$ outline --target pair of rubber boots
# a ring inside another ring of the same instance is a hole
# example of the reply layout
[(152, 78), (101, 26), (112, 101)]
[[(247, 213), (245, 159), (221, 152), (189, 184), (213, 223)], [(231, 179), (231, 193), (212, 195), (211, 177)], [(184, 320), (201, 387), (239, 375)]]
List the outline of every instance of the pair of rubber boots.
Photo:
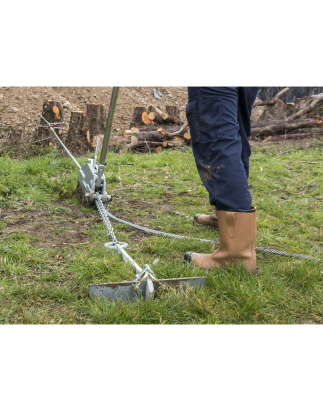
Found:
[(256, 208), (252, 208), (246, 211), (238, 210), (222, 211), (218, 210), (210, 215), (198, 214), (193, 218), (198, 224), (209, 225), (219, 228), (220, 238), (220, 244), (218, 249), (211, 254), (201, 254), (190, 251), (185, 254), (184, 260), (195, 266), (201, 267), (205, 269), (211, 269), (215, 267), (224, 266), (235, 264), (243, 265), (251, 272), (256, 271), (257, 265), (255, 247), (257, 232)]

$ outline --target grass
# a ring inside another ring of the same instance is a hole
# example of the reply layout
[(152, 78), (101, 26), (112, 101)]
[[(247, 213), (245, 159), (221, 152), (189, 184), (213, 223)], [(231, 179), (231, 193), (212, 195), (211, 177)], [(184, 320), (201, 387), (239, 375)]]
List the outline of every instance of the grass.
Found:
[[(55, 153), (21, 162), (4, 155), (0, 160), (0, 211), (15, 210), (9, 218), (0, 218), (1, 241), (0, 246), (0, 323), (42, 324), (47, 323), (73, 324), (80, 323), (111, 324), (207, 324), (266, 324), (323, 323), (323, 263), (261, 253), (257, 255), (260, 274), (252, 275), (240, 266), (206, 272), (182, 265), (185, 251), (211, 252), (215, 246), (195, 241), (173, 240), (141, 233), (117, 223), (113, 223), (117, 239), (129, 242), (128, 252), (140, 265), (151, 264), (158, 256), (159, 262), (153, 269), (159, 278), (204, 275), (208, 277), (206, 286), (199, 290), (176, 290), (159, 293), (153, 301), (115, 302), (90, 299), (88, 293), (89, 283), (117, 281), (133, 278), (133, 272), (114, 252), (106, 250), (103, 245), (107, 240), (106, 231), (99, 218), (89, 225), (90, 217), (96, 218), (97, 211), (84, 209), (74, 197), (78, 171), (71, 160)], [(322, 258), (322, 212), (323, 190), (322, 143), (317, 141), (306, 148), (299, 145), (260, 145), (252, 147), (250, 180), (253, 203), (258, 208), (258, 246), (266, 246)], [(202, 238), (219, 239), (218, 231), (192, 224), (193, 216), (198, 212), (211, 212), (207, 193), (199, 178), (191, 151), (188, 147), (184, 152), (165, 151), (155, 155), (108, 154), (106, 176), (109, 193), (116, 194), (110, 211), (124, 219), (160, 230)], [(71, 205), (79, 210), (78, 219), (86, 239), (75, 245), (70, 244), (53, 247), (36, 247), (42, 239), (24, 230), (9, 233), (5, 230), (40, 211), (48, 213), (45, 223), (49, 230), (49, 237), (56, 238), (68, 233), (66, 223), (73, 215)], [(51, 229), (54, 220), (61, 223)], [(122, 165), (135, 162), (136, 166)]]

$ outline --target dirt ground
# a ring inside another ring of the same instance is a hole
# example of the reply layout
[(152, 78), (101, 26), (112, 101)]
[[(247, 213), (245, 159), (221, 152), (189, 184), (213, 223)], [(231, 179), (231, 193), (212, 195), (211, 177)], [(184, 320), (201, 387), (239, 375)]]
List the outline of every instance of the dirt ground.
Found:
[(35, 242), (32, 245), (37, 248), (48, 248), (63, 245), (87, 243), (86, 231), (91, 228), (92, 224), (97, 223), (103, 223), (98, 215), (89, 213), (81, 212), (80, 207), (58, 203), (54, 206), (63, 206), (66, 211), (60, 210), (59, 215), (52, 214), (49, 209), (29, 210), (23, 207), (16, 209), (9, 207), (0, 209), (1, 216), (1, 220), (7, 224), (6, 228), (0, 230), (0, 237), (7, 234), (20, 232), (26, 234), (35, 238)]
[[(87, 231), (92, 228), (93, 224), (103, 224), (100, 216), (96, 213), (83, 212), (80, 207), (56, 200), (53, 204), (54, 209), (59, 207), (59, 213), (53, 213), (49, 207), (35, 210), (24, 208), (29, 204), (25, 204), (18, 208), (8, 207), (0, 208), (0, 220), (6, 224), (6, 228), (0, 229), (0, 241), (8, 234), (16, 233), (25, 234), (35, 238), (35, 241), (31, 244), (36, 248), (51, 248), (76, 244), (81, 245), (86, 244), (90, 241), (87, 235)], [(144, 201), (122, 199), (122, 200), (114, 200), (114, 205), (117, 207), (122, 205), (127, 212), (125, 216), (123, 211), (112, 211), (113, 215), (139, 225), (148, 226), (141, 223), (141, 218), (135, 215), (135, 212), (143, 207), (153, 209), (153, 204)], [(150, 235), (149, 234), (124, 225), (123, 231), (131, 234), (133, 239), (140, 240)], [(155, 217), (151, 212), (145, 216), (151, 220), (150, 228), (159, 229), (163, 227), (156, 226)], [(174, 208), (167, 200), (160, 208), (165, 212)]]
[[(9, 126), (16, 127), (24, 130), (27, 135), (32, 134), (35, 129), (40, 123), (40, 117), (44, 100), (51, 100), (58, 101), (63, 105), (64, 113), (64, 120), (68, 127), (71, 111), (79, 110), (86, 111), (86, 104), (102, 104), (108, 109), (110, 103), (112, 87), (0, 87), (0, 110), (7, 106), (6, 110), (0, 114), (0, 124), (3, 126)], [(147, 106), (157, 104), (163, 108), (167, 105), (175, 105), (180, 108), (182, 120), (185, 120), (185, 110), (187, 102), (187, 87), (156, 87), (163, 93), (163, 97), (162, 101), (154, 99), (154, 87), (121, 87), (118, 99), (118, 103), (114, 120), (113, 132), (123, 131), (128, 128), (132, 118), (133, 110), (135, 106)]]

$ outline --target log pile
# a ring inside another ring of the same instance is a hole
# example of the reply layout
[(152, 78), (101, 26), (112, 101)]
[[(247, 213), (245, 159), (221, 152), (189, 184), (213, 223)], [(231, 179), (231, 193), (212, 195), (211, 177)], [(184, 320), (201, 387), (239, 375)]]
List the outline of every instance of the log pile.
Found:
[[(290, 103), (286, 104), (279, 98), (284, 94), (288, 92), (289, 88), (284, 88), (272, 99), (268, 101), (257, 100), (254, 105), (254, 109), (260, 106), (265, 106), (263, 113), (265, 114), (260, 117), (260, 121), (251, 122), (251, 134), (250, 139), (259, 140), (275, 141), (300, 139), (316, 137), (323, 138), (323, 116), (322, 107), (323, 97), (313, 98), (308, 97), (301, 99), (297, 99), (295, 103)], [(280, 119), (274, 118), (275, 115)]]
[[(316, 137), (323, 139), (323, 97), (313, 98), (309, 97), (298, 99), (293, 103), (284, 103), (280, 98), (289, 91), (289, 87), (283, 89), (273, 98), (266, 101), (256, 100), (253, 109), (253, 113), (260, 113), (251, 124), (251, 140), (258, 140), (277, 141), (291, 139), (300, 139)], [(180, 121), (180, 112), (176, 106), (166, 106), (164, 110), (157, 106), (142, 107), (138, 106), (134, 110), (130, 128), (119, 134), (112, 134), (109, 146), (111, 150), (121, 153), (133, 152), (144, 153), (151, 153), (169, 149), (178, 149), (191, 144), (191, 137), (188, 123)], [(76, 154), (83, 155), (94, 150), (98, 138), (100, 137), (102, 143), (106, 120), (106, 113), (104, 107), (99, 104), (88, 104), (86, 112), (80, 111), (72, 111), (68, 130), (57, 129), (57, 133), (70, 150)], [(42, 114), (48, 121), (53, 123), (62, 122), (64, 117), (62, 105), (56, 101), (44, 101)], [(39, 127), (36, 144), (58, 146), (56, 139), (47, 127)]]
[(164, 149), (176, 149), (190, 144), (191, 137), (187, 122), (183, 123), (180, 119), (179, 109), (174, 106), (166, 106), (165, 113), (159, 106), (150, 106), (147, 111), (144, 107), (135, 107), (131, 124), (129, 130), (125, 130), (124, 134), (112, 134), (109, 146), (120, 153), (133, 152), (139, 152), (143, 153), (148, 152), (158, 152)]

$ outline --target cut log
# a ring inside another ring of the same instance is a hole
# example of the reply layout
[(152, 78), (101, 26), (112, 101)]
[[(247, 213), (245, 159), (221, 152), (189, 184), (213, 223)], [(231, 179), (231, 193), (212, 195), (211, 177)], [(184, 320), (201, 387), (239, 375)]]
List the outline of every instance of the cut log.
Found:
[(176, 118), (179, 122), (180, 120), (180, 110), (175, 106), (166, 106), (166, 113), (169, 117), (174, 118)]
[(160, 147), (162, 143), (158, 142), (149, 142), (149, 143), (145, 141), (138, 141), (137, 143), (131, 144), (131, 143), (126, 145), (124, 148), (123, 152), (125, 152), (136, 149), (140, 147), (142, 148), (147, 147), (147, 149), (153, 147)]
[(84, 139), (84, 138), (86, 134), (86, 128), (85, 130), (86, 124), (86, 119), (85, 112), (81, 111), (72, 111), (71, 114), (69, 125), (68, 133), (66, 141), (68, 143), (76, 138), (80, 138)]
[(154, 112), (150, 112), (149, 115), (149, 120), (159, 124), (164, 124), (164, 120), (163, 119), (158, 113)]
[(323, 127), (314, 127), (310, 128), (304, 128), (297, 130), (293, 130), (293, 134), (300, 133), (312, 133), (318, 135), (323, 135)]
[(260, 127), (264, 127), (270, 125), (276, 124), (281, 122), (281, 120), (276, 120), (272, 119), (274, 120), (265, 120), (256, 122), (252, 122), (251, 125), (251, 129), (257, 128)]
[(309, 127), (318, 127), (323, 126), (323, 119), (307, 119), (305, 120), (299, 120), (294, 122), (288, 121), (281, 121), (277, 123), (263, 127), (253, 128), (251, 131), (251, 137), (257, 136), (270, 135), (275, 135), (280, 133), (284, 133), (288, 131)]
[(266, 139), (266, 141), (277, 141), (292, 140), (296, 140), (308, 138), (312, 138), (316, 136), (316, 134), (314, 133), (298, 133), (294, 134), (290, 134), (276, 135), (271, 136)]
[(144, 107), (136, 107), (135, 106), (132, 120), (130, 124), (130, 129), (135, 128), (136, 128), (139, 126), (144, 126), (150, 124), (149, 116)]
[(185, 122), (178, 130), (174, 132), (166, 131), (165, 129), (161, 128), (158, 129), (158, 131), (164, 135), (166, 137), (172, 137), (183, 134), (183, 137), (189, 130), (185, 129), (188, 127), (188, 122)]
[[(63, 110), (62, 106), (59, 102), (55, 101), (44, 101), (43, 106), (42, 112), (42, 116), (50, 123), (56, 123), (64, 121)], [(49, 142), (58, 143), (56, 138), (48, 127), (39, 127), (37, 135), (37, 139), (41, 145), (49, 145)], [(62, 136), (63, 130), (61, 129), (55, 129), (55, 131), (59, 137)], [(41, 125), (47, 125), (41, 118)], [(63, 128), (63, 124), (57, 126)]]
[(131, 142), (131, 135), (124, 136), (116, 135), (111, 135), (109, 143), (109, 149), (110, 147), (112, 148), (119, 147), (126, 144), (130, 144)]
[(144, 125), (145, 124), (142, 119), (142, 116), (145, 111), (146, 113), (146, 111), (145, 107), (139, 106), (138, 106), (134, 108), (134, 110), (132, 120), (130, 124), (130, 128), (132, 127), (136, 127), (140, 125)]
[(161, 110), (160, 106), (149, 106), (148, 108), (148, 112), (151, 113), (155, 113), (159, 115), (163, 120), (166, 119), (167, 119), (168, 115)]
[(86, 125), (86, 131), (89, 131), (89, 135), (91, 140), (92, 140), (93, 136), (96, 135), (104, 134), (106, 123), (106, 113), (103, 105), (99, 104), (87, 104)]
[(258, 100), (258, 101), (254, 103), (253, 107), (260, 106), (274, 106), (277, 102), (280, 97), (288, 91), (289, 91), (289, 87), (287, 87), (282, 90), (272, 99), (268, 101), (266, 101)]
[[(156, 122), (159, 124), (182, 124), (182, 122), (178, 119), (180, 118), (175, 117), (161, 111), (159, 107), (154, 106), (150, 106), (148, 110), (150, 112), (149, 117), (150, 119), (154, 118), (153, 119), (152, 121)], [(167, 107), (171, 107), (173, 106), (169, 106)]]
[[(145, 132), (156, 131), (161, 128), (161, 126), (157, 124), (156, 125), (148, 124), (149, 125), (141, 126), (137, 127), (139, 133), (140, 132)], [(180, 128), (176, 125), (163, 125), (162, 129), (163, 128), (166, 132), (174, 132), (178, 130)]]
[(307, 106), (299, 111), (297, 113), (293, 114), (286, 119), (286, 121), (293, 121), (303, 115), (313, 111), (317, 105), (323, 102), (323, 97), (315, 99), (312, 103), (311, 103)]

